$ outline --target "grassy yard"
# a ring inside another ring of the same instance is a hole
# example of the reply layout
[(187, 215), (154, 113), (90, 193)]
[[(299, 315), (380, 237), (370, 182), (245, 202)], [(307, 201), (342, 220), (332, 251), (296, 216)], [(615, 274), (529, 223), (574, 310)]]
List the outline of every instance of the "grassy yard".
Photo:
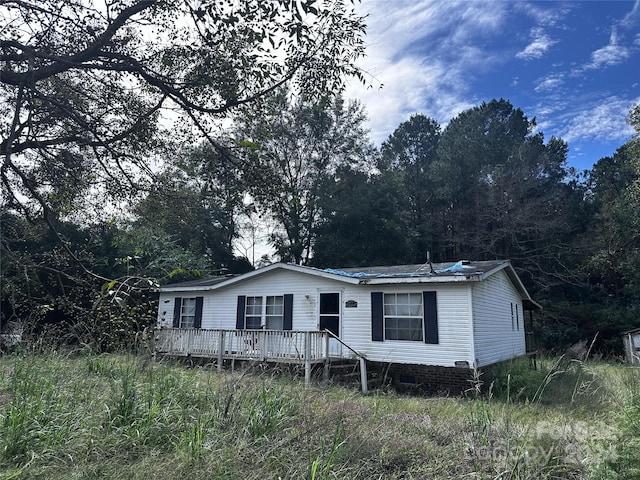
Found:
[(85, 479), (95, 478), (126, 479), (328, 479), (412, 478), (519, 479), (640, 479), (640, 370), (603, 362), (571, 362), (560, 359), (544, 359), (538, 371), (529, 370), (525, 360), (505, 367), (484, 396), (466, 399), (413, 397), (382, 391), (363, 397), (356, 389), (318, 385), (305, 389), (302, 380), (266, 372), (219, 373), (208, 367), (192, 367), (127, 355), (67, 356), (52, 355), (0, 357), (0, 478)]

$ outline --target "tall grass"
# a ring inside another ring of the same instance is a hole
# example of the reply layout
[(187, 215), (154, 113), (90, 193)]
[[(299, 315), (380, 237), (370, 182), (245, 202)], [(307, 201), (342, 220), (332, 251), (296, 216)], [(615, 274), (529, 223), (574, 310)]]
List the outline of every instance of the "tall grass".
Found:
[(407, 397), (380, 391), (364, 397), (354, 390), (333, 386), (304, 387), (299, 381), (283, 375), (244, 372), (218, 373), (211, 369), (118, 355), (68, 357), (51, 355), (0, 357), (0, 478), (125, 478), (129, 479), (212, 478), (262, 479), (267, 478), (317, 479), (340, 478), (483, 478), (492, 479), (579, 478), (620, 479), (637, 477), (635, 458), (640, 437), (639, 371), (619, 365), (599, 363), (558, 363), (556, 359), (543, 360), (541, 371), (531, 371), (519, 362), (506, 367), (492, 382), (489, 395), (469, 399)]

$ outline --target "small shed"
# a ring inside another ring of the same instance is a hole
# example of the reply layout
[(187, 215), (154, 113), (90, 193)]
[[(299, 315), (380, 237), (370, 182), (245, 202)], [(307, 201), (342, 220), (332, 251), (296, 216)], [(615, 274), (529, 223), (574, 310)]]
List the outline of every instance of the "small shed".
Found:
[(622, 333), (626, 361), (631, 365), (640, 366), (640, 328), (636, 328)]

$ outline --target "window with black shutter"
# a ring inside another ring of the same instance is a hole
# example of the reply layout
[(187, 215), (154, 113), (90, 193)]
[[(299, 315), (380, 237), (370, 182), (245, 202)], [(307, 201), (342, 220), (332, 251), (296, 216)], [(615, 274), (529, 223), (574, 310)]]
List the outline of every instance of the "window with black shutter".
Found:
[(236, 329), (261, 329), (263, 328), (273, 330), (292, 330), (293, 316), (292, 312), (293, 308), (293, 294), (288, 294), (284, 295), (254, 296), (237, 296)]
[(203, 297), (176, 297), (174, 300), (174, 311), (173, 328), (201, 328), (203, 307)]
[(394, 293), (371, 292), (371, 305), (372, 309), (371, 316), (372, 341), (391, 341), (395, 340), (406, 341), (418, 341), (433, 344), (439, 344), (436, 292)]

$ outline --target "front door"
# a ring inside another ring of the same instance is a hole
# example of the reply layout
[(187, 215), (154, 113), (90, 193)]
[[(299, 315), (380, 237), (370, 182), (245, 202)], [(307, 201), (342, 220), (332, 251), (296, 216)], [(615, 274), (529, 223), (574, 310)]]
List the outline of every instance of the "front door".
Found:
[[(328, 330), (333, 333), (336, 337), (340, 337), (340, 312), (341, 310), (340, 293), (320, 293), (319, 304), (319, 324), (320, 330)], [(330, 339), (329, 344), (329, 353), (333, 356), (341, 356), (342, 352), (342, 345), (336, 339)]]
[[(265, 317), (265, 324), (266, 330), (278, 330), (282, 331), (284, 328), (284, 297), (280, 296), (266, 296)], [(268, 351), (270, 355), (274, 355), (285, 353), (283, 350), (284, 346), (282, 340), (282, 335), (274, 334), (276, 335), (268, 335)]]

